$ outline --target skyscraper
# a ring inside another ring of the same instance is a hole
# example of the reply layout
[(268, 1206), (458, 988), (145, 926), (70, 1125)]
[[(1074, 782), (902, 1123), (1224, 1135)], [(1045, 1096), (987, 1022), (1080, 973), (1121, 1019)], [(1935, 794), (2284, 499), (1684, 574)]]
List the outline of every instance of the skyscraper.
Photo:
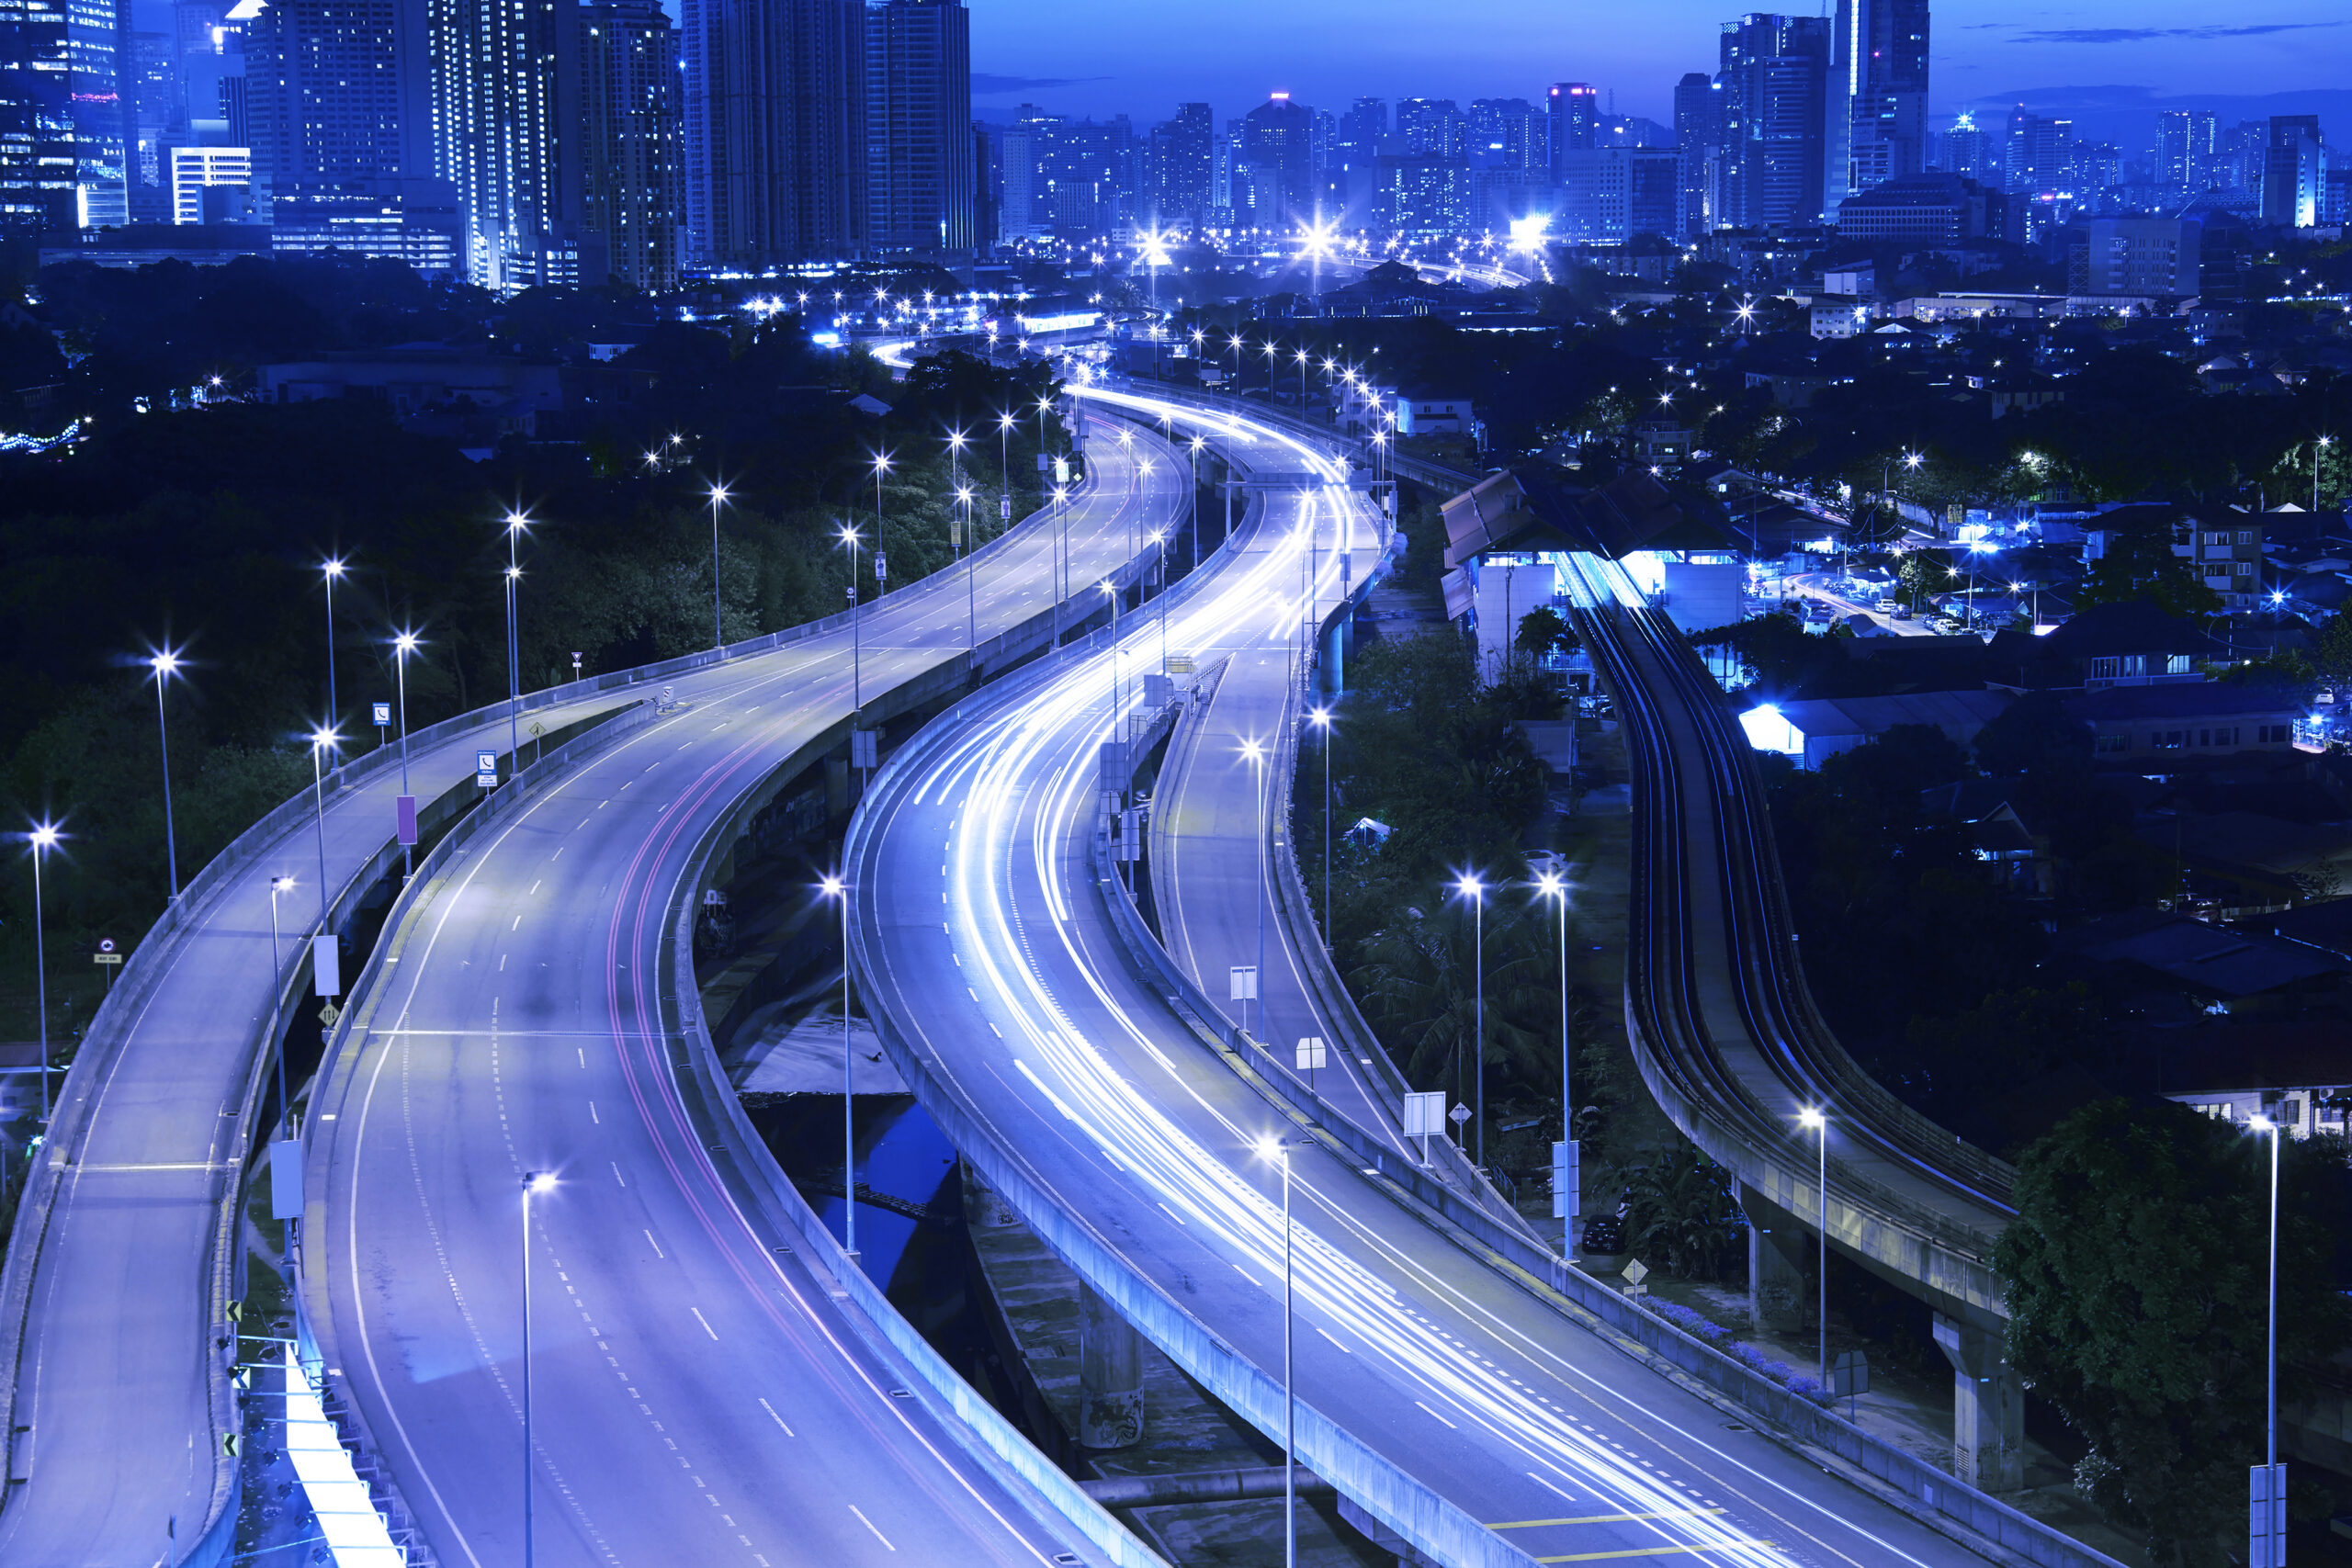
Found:
[(656, 292), (674, 288), (679, 276), (684, 173), (677, 100), (679, 79), (677, 35), (657, 0), (593, 0), (582, 8), (580, 111), (577, 121), (582, 184), (581, 219), (583, 231), (600, 237), (610, 276)]
[(322, 181), (415, 177), (431, 174), (431, 105), (423, 54), (422, 8), (390, 0), (270, 0), (245, 27), (246, 98), (257, 191), (261, 198)]
[(1470, 161), (1481, 166), (1519, 170), (1543, 169), (1548, 166), (1543, 115), (1527, 100), (1521, 98), (1481, 98), (1469, 105)]
[(2318, 116), (2300, 114), (2270, 116), (2262, 171), (2261, 214), (2266, 222), (2299, 228), (2317, 225), (2326, 175), (2326, 162)]
[(2179, 191), (2201, 190), (2218, 150), (2216, 115), (2211, 110), (2175, 110), (2157, 113), (2156, 173), (2160, 183)]
[(1925, 166), (1929, 23), (1928, 0), (1838, 0), (1830, 73), (1825, 201), (1831, 209), (1844, 197), (1889, 180), (1919, 173)]
[(1551, 85), (1546, 97), (1548, 160), (1555, 180), (1563, 169), (1563, 155), (1568, 152), (1589, 150), (1596, 145), (1600, 112), (1597, 89), (1586, 83), (1561, 83)]
[(888, 0), (867, 11), (868, 242), (874, 250), (970, 254), (978, 242), (974, 212), (976, 176), (972, 153), (968, 14), (960, 0)]
[(1407, 155), (1437, 157), (1451, 160), (1464, 160), (1467, 152), (1468, 122), (1453, 100), (1424, 97), (1400, 99), (1396, 107), (1396, 126)]
[(128, 179), (134, 127), (130, 96), (125, 90), (132, 33), (129, 0), (68, 0), (68, 43), (74, 141), (77, 225), (84, 228), (116, 227), (128, 222)]
[(1674, 92), (1674, 121), (1677, 145), (1681, 154), (1682, 230), (1685, 236), (1702, 234), (1715, 227), (1721, 216), (1719, 174), (1723, 136), (1722, 92), (1717, 83), (1704, 72), (1687, 73), (1679, 82)]
[(2024, 194), (2053, 193), (2072, 188), (2072, 120), (2039, 116), (2019, 107), (2012, 111), (2007, 123), (2003, 164), (2007, 190)]
[(1174, 118), (1156, 125), (1150, 133), (1148, 156), (1147, 194), (1141, 220), (1155, 229), (1198, 228), (1211, 205), (1215, 126), (1210, 106), (1204, 103), (1181, 103)]
[(865, 19), (860, 0), (680, 0), (684, 37), (687, 220), (692, 255), (707, 265), (752, 270), (854, 255), (865, 243), (867, 197), (865, 78)]
[(1737, 227), (1815, 222), (1823, 213), (1826, 141), (1826, 103), (1831, 44), (1829, 18), (1751, 14), (1723, 28), (1720, 49), (1724, 105), (1723, 220)]
[(1993, 133), (1977, 126), (1971, 113), (1963, 110), (1939, 139), (1939, 152), (1932, 164), (1937, 170), (1957, 174), (1996, 188), (2001, 186), (2002, 144)]
[(77, 214), (67, 13), (63, 0), (0, 0), (0, 224), (11, 230), (57, 231), (74, 228)]
[(1243, 117), (1239, 164), (1236, 171), (1235, 208), (1242, 206), (1239, 190), (1246, 170), (1250, 198), (1248, 225), (1283, 231), (1317, 220), (1312, 162), (1312, 111), (1292, 101), (1288, 92), (1278, 92)]

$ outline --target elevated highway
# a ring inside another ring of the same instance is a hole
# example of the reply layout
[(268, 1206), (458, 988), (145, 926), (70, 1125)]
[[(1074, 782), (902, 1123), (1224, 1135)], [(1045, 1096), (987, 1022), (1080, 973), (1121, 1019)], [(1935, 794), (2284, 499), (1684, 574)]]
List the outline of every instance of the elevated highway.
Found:
[[(1759, 1312), (1801, 1320), (1806, 1230), (1935, 1308), (1937, 1340), (1955, 1367), (1956, 1466), (1961, 1478), (1996, 1492), (2021, 1485), (2021, 1393), (2002, 1351), (2006, 1314), (1991, 1250), (2013, 1213), (2011, 1168), (1914, 1113), (1857, 1067), (1822, 1021), (1806, 985), (1754, 758), (1721, 692), (1680, 635), (1613, 562), (1580, 556), (1572, 581), (1577, 619), (1625, 723), (1636, 776), (1634, 900), (1627, 990), (1628, 1023), (1645, 1081), (1684, 1134), (1736, 1176), (1754, 1225), (1751, 1266)], [(1824, 1212), (1820, 1134), (1803, 1123), (1808, 1110), (1826, 1117), (1826, 1208)]]
[[(1600, 1325), (1541, 1253), (1435, 1201), (1415, 1166), (1307, 1096), (1276, 1086), (1254, 1049), (1173, 964), (1143, 951), (1103, 837), (1105, 797), (1125, 782), (1103, 750), (1140, 717), (1136, 669), (1155, 660), (1162, 615), (1170, 648), (1278, 650), (1298, 633), (1300, 558), (1315, 535), (1294, 531), (1224, 552), (1141, 618), (956, 705), (904, 748), (879, 777), (853, 830), (854, 958), (871, 1012), (899, 1072), (992, 1189), (1021, 1211), (1091, 1287), (1191, 1373), (1271, 1436), (1284, 1430), (1282, 1175), (1265, 1143), (1283, 1139), (1295, 1185), (1299, 1453), (1376, 1532), (1449, 1564), (1701, 1554), (1735, 1563), (1965, 1564), (1989, 1560), (1871, 1490), (1824, 1472), (1822, 1456), (1776, 1444)], [(1329, 456), (1259, 424), (1253, 428), (1331, 479), (1317, 507), (1318, 596), (1334, 594), (1340, 469)], [(1148, 416), (1200, 417), (1137, 397), (1093, 394)]]
[[(866, 607), (855, 637), (837, 623), (784, 650), (700, 671), (675, 682), (676, 707), (588, 758), (468, 843), (414, 890), (334, 1050), (309, 1127), (303, 1290), (331, 1387), (350, 1402), (418, 1537), (441, 1564), (515, 1562), (526, 1498), (520, 1363), (526, 1246), (535, 1286), (533, 1475), (538, 1563), (1029, 1563), (1148, 1562), (1131, 1538), (1013, 1448), (975, 1441), (978, 1401), (959, 1404), (825, 1238), (732, 1103), (691, 987), (693, 914), (748, 820), (842, 745), (859, 696), (866, 726), (964, 684), (968, 619), (996, 637), (1052, 632), (1053, 529), (1030, 527), (983, 557), (976, 585), (951, 570)], [(1136, 571), (1135, 539), (1178, 513), (1181, 467), (1164, 454), (1150, 479), (1137, 457), (1100, 438), (1068, 532), (1074, 585)], [(520, 1232), (520, 1179), (532, 1169), (558, 1175)]]

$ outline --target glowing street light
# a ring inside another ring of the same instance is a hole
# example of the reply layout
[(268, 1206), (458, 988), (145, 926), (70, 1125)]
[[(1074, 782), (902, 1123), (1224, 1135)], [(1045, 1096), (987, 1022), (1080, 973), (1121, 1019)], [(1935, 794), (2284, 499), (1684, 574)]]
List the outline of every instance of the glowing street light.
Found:
[(1474, 1037), (1472, 1054), (1474, 1115), (1476, 1123), (1475, 1160), (1482, 1172), (1485, 1168), (1483, 1154), (1485, 1123), (1483, 1111), (1484, 1043), (1483, 1017), (1483, 914), (1484, 885), (1475, 874), (1462, 874), (1452, 891), (1470, 900), (1474, 910)]
[(1296, 1527), (1295, 1513), (1295, 1418), (1294, 1333), (1294, 1232), (1291, 1200), (1291, 1151), (1287, 1140), (1268, 1136), (1256, 1146), (1260, 1157), (1279, 1162), (1282, 1173), (1282, 1214), (1283, 1272), (1283, 1347), (1284, 1404), (1284, 1500), (1285, 1568), (1295, 1568)]
[(329, 688), (329, 712), (332, 716), (339, 716), (335, 660), (335, 647), (333, 608), (333, 591), (334, 584), (345, 574), (346, 563), (343, 558), (330, 557), (321, 563), (325, 597)]
[(722, 482), (714, 482), (709, 485), (707, 494), (711, 507), (714, 627), (714, 648), (723, 658), (724, 647), (723, 624), (720, 604), (719, 525), (720, 507), (729, 499), (729, 491)]
[(37, 984), (38, 1037), (41, 1101), (41, 1124), (45, 1129), (51, 1117), (50, 1074), (50, 1054), (47, 1029), (45, 946), (41, 869), (44, 857), (60, 843), (62, 835), (53, 821), (37, 822), (24, 836), (29, 848), (33, 870)]
[[(1271, 891), (1265, 885), (1267, 870), (1265, 819), (1265, 765), (1269, 760), (1269, 749), (1253, 737), (1243, 739), (1239, 753), (1251, 768), (1257, 827), (1255, 842), (1258, 847), (1256, 861), (1261, 873), (1261, 885), (1255, 895), (1256, 913), (1255, 977), (1257, 982), (1252, 987), (1259, 995), (1259, 1025), (1262, 1032), (1262, 983), (1264, 973), (1264, 909)], [(1243, 998), (1244, 1030), (1247, 1033), (1248, 1004)]]
[(175, 904), (180, 895), (176, 869), (175, 841), (168, 757), (168, 736), (165, 716), (164, 689), (166, 682), (180, 671), (183, 662), (176, 651), (167, 647), (151, 655), (145, 661), (152, 672), (156, 685), (164, 812), (166, 822), (167, 876), (170, 900)]
[(1825, 1393), (1828, 1387), (1826, 1351), (1826, 1247), (1828, 1225), (1826, 1204), (1826, 1135), (1828, 1121), (1825, 1111), (1813, 1106), (1801, 1109), (1798, 1119), (1801, 1124), (1816, 1132), (1818, 1140), (1818, 1193), (1817, 1197), (1818, 1280), (1817, 1379)]
[[(1566, 958), (1566, 919), (1569, 888), (1566, 878), (1547, 870), (1534, 879), (1538, 895), (1557, 904), (1562, 1084), (1562, 1143), (1575, 1145), (1571, 1087), (1571, 1060)], [(1571, 1192), (1564, 1208), (1564, 1257), (1574, 1257), (1577, 1200), (1577, 1194)]]
[[(414, 810), (409, 775), (409, 743), (405, 716), (405, 663), (419, 647), (419, 638), (410, 630), (395, 635), (394, 642), (401, 773), (401, 804), (396, 807), (396, 818)], [(413, 843), (408, 840), (413, 837), (413, 822), (400, 821), (396, 825), (401, 829), (404, 882), (413, 872)]]
[(521, 1178), (522, 1306), (522, 1390), (524, 1483), (523, 1491), (523, 1568), (532, 1568), (534, 1558), (533, 1495), (535, 1471), (532, 1431), (531, 1289), (530, 1208), (532, 1196), (551, 1191), (558, 1182), (554, 1175), (547, 1171), (529, 1171)]
[(320, 932), (325, 934), (329, 928), (328, 883), (324, 860), (322, 778), (324, 755), (339, 749), (340, 737), (332, 727), (321, 727), (308, 737), (314, 761), (314, 799), (317, 852), (321, 891)]
[(844, 1207), (844, 1252), (854, 1264), (858, 1258), (855, 1221), (856, 1200), (853, 1088), (854, 1054), (850, 1043), (853, 974), (850, 959), (850, 889), (845, 876), (830, 874), (820, 879), (820, 889), (825, 897), (840, 901), (843, 966), (842, 987), (843, 1060)]
[(876, 554), (877, 579), (877, 596), (887, 592), (887, 581), (885, 578), (887, 556), (884, 547), (884, 510), (883, 481), (891, 466), (891, 453), (877, 452), (872, 455), (872, 464), (875, 482), (876, 527)]

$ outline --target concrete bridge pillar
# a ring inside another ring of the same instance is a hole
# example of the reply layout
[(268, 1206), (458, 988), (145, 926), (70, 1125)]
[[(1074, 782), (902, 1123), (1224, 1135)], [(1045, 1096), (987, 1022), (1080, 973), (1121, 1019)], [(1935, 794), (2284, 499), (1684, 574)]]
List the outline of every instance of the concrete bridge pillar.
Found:
[(1738, 1196), (1750, 1225), (1748, 1235), (1749, 1315), (1757, 1327), (1790, 1331), (1806, 1324), (1806, 1261), (1814, 1255), (1815, 1240), (1793, 1217), (1778, 1209), (1755, 1190), (1742, 1184)]
[(1937, 1314), (1933, 1321), (1933, 1337), (1954, 1369), (1954, 1468), (1958, 1479), (1988, 1493), (2012, 1492), (2023, 1486), (2022, 1390), (2018, 1376), (2006, 1358), (2005, 1336)]
[(993, 1229), (1007, 1227), (1020, 1223), (1018, 1214), (1001, 1197), (985, 1184), (968, 1160), (961, 1163), (967, 1223), (977, 1227)]
[(1080, 1410), (1078, 1443), (1093, 1450), (1128, 1448), (1141, 1440), (1144, 1426), (1139, 1335), (1112, 1305), (1081, 1281), (1080, 1306)]

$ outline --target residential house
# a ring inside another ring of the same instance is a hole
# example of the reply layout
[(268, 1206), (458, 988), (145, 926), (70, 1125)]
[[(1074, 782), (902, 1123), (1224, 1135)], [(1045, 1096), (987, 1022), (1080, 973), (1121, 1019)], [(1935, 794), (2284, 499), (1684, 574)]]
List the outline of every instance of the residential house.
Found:
[(2273, 686), (2201, 681), (2095, 686), (2064, 704), (2069, 717), (2093, 727), (2095, 759), (2145, 766), (2177, 761), (2187, 755), (2291, 750), (2300, 706), (2293, 694)]

